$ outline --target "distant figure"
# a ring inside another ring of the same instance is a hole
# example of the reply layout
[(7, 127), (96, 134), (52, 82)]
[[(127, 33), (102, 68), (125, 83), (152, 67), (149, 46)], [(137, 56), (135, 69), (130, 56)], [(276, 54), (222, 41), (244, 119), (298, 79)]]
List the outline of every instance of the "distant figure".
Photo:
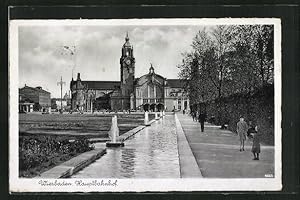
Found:
[(260, 138), (261, 134), (259, 133), (258, 132), (258, 126), (255, 126), (255, 131), (252, 133), (250, 134), (254, 137), (253, 138), (252, 150), (251, 150), (254, 156), (253, 160), (259, 160), (260, 146)]
[(221, 126), (222, 131), (223, 130), (227, 130), (228, 126), (228, 124), (224, 124), (222, 125)]
[(197, 121), (197, 116), (195, 115), (197, 115), (196, 111), (192, 111), (191, 113), (193, 120), (193, 121)]
[(204, 123), (206, 119), (206, 113), (200, 113), (198, 119), (201, 125), (201, 132), (204, 132)]
[(185, 109), (183, 109), (183, 114), (185, 114)]
[(241, 115), (240, 120), (237, 124), (237, 132), (239, 136), (240, 140), (240, 151), (244, 151), (244, 142), (246, 139), (246, 134), (248, 130), (248, 126), (246, 122), (245, 122), (243, 117)]

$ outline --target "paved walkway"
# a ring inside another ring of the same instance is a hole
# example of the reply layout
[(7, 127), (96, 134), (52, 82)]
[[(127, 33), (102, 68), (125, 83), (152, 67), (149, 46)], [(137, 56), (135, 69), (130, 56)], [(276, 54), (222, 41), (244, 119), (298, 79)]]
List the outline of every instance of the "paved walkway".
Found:
[(252, 160), (253, 156), (251, 150), (252, 141), (248, 140), (245, 143), (245, 152), (239, 152), (239, 139), (237, 135), (227, 130), (221, 130), (219, 127), (206, 123), (204, 132), (201, 133), (200, 125), (198, 122), (194, 122), (189, 115), (184, 115), (181, 113), (177, 113), (177, 115), (192, 151), (196, 159), (198, 165), (202, 173), (203, 177), (210, 178), (261, 178), (275, 174), (274, 173), (274, 146), (269, 146), (261, 145), (261, 152), (259, 161)]

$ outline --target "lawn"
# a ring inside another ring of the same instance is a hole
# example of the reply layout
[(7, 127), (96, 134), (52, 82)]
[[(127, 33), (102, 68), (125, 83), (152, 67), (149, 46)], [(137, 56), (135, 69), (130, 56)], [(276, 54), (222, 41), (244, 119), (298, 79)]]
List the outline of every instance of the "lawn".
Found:
[[(71, 137), (84, 136), (87, 138), (96, 137), (100, 137), (104, 138), (108, 137), (108, 132), (111, 126), (111, 118), (115, 115), (117, 115), (118, 119), (118, 126), (120, 131), (120, 135), (140, 125), (144, 125), (144, 115), (142, 114), (82, 114), (47, 114), (43, 115), (39, 114), (19, 114), (19, 129), (20, 135), (37, 134), (64, 135), (68, 135)], [(149, 118), (153, 119), (155, 115), (150, 115)]]
[[(118, 117), (118, 124), (121, 135), (130, 130), (140, 125), (144, 124), (144, 114), (63, 114), (43, 114), (31, 113), (29, 114), (19, 114), (19, 176), (24, 177), (31, 178), (82, 153), (90, 150), (94, 148), (87, 139), (90, 138), (108, 138), (108, 132), (111, 126), (111, 118), (115, 115)], [(149, 115), (150, 120), (154, 118), (154, 115)]]

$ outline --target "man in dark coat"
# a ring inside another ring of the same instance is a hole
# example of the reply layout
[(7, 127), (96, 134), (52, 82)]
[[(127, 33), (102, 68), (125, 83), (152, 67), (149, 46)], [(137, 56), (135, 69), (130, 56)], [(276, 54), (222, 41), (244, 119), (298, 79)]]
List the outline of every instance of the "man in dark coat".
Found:
[(206, 113), (202, 112), (200, 112), (198, 119), (201, 125), (201, 132), (204, 132), (204, 123), (206, 119)]

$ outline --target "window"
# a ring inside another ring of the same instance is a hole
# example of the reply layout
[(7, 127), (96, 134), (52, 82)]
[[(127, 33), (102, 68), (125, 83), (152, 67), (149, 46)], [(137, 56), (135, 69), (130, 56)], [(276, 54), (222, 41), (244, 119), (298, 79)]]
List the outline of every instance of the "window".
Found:
[(161, 103), (162, 101), (163, 103), (163, 99), (157, 99), (156, 101)]

